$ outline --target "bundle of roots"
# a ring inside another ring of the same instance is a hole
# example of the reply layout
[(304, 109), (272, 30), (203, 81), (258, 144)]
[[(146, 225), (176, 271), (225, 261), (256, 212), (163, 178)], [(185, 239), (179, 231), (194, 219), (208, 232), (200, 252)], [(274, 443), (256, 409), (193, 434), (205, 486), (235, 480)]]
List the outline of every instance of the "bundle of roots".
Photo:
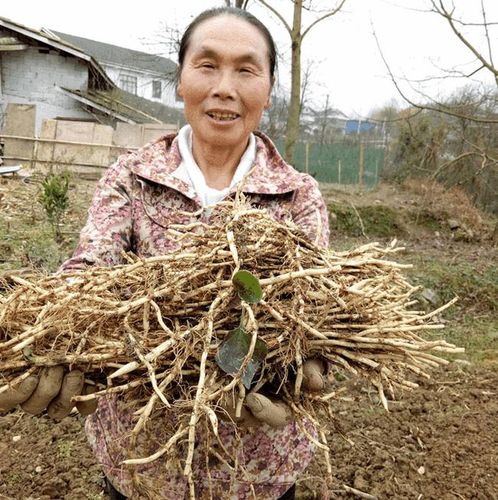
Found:
[[(219, 402), (230, 393), (240, 413), (247, 392), (241, 378), (253, 355), (257, 339), (265, 342), (268, 352), (249, 390), (259, 390), (267, 383), (278, 381), (278, 395), (290, 405), (297, 419), (307, 418), (318, 424), (316, 406), (332, 400), (335, 394), (306, 394), (302, 387), (302, 366), (305, 359), (320, 358), (340, 370), (366, 379), (374, 385), (383, 404), (387, 407), (386, 391), (393, 393), (416, 387), (416, 376), (428, 377), (428, 370), (446, 362), (433, 352), (460, 352), (458, 348), (442, 340), (426, 341), (420, 335), (422, 331), (443, 328), (433, 320), (442, 309), (428, 313), (415, 309), (415, 288), (403, 276), (403, 265), (388, 259), (400, 248), (369, 244), (348, 252), (335, 252), (315, 246), (294, 225), (277, 223), (262, 210), (226, 205), (217, 224), (172, 227), (168, 230), (178, 238), (179, 250), (167, 255), (143, 259), (128, 255), (124, 265), (49, 276), (11, 277), (0, 297), (0, 393), (43, 367), (62, 364), (83, 370), (89, 379), (106, 381), (96, 393), (75, 398), (81, 401), (116, 393), (128, 401), (136, 417), (132, 438), (136, 439), (152, 420), (166, 413), (175, 417), (176, 427), (171, 429), (169, 438), (152, 456), (133, 456), (126, 462), (130, 465), (151, 462), (166, 453), (179, 461), (194, 493), (192, 465), (196, 433), (201, 426), (216, 438)], [(216, 357), (220, 345), (240, 323), (241, 314), (251, 342), (238, 372), (229, 374), (219, 368)], [(241, 268), (257, 276), (264, 293), (256, 305), (240, 299), (231, 278)], [(324, 432), (317, 445), (327, 450)], [(229, 463), (234, 457), (223, 457)]]

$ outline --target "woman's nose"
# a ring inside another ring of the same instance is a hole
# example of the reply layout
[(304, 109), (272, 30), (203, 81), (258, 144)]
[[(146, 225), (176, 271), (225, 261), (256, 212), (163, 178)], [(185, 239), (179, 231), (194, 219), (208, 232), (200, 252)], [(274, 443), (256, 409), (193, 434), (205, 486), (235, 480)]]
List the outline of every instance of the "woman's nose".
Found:
[(213, 94), (214, 96), (226, 99), (227, 98), (233, 98), (235, 94), (235, 82), (233, 73), (230, 71), (220, 71), (214, 85), (213, 90)]

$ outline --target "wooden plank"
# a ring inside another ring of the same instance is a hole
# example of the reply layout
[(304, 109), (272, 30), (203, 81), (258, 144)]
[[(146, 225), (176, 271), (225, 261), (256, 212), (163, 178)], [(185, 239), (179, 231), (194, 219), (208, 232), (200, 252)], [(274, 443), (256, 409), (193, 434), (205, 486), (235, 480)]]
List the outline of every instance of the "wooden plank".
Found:
[(24, 44), (18, 44), (8, 45), (0, 44), (0, 52), (14, 51), (25, 50), (28, 48), (28, 45)]
[[(4, 127), (1, 132), (7, 136), (17, 136), (34, 137), (35, 131), (36, 105), (30, 104), (8, 103), (5, 112)], [(7, 138), (4, 141), (4, 146), (3, 151), (6, 156), (14, 156), (31, 157), (33, 153), (33, 142), (12, 140)]]
[(20, 164), (15, 166), (0, 166), (0, 175), (10, 174), (18, 172), (21, 168)]
[(10, 135), (0, 134), (0, 138), (5, 138), (9, 139), (22, 140), (34, 142), (45, 143), (52, 143), (69, 144), (85, 146), (92, 146), (105, 148), (128, 149), (139, 149), (131, 146), (124, 146), (113, 144), (104, 144), (88, 142), (68, 141), (58, 139), (42, 138), (31, 137)]

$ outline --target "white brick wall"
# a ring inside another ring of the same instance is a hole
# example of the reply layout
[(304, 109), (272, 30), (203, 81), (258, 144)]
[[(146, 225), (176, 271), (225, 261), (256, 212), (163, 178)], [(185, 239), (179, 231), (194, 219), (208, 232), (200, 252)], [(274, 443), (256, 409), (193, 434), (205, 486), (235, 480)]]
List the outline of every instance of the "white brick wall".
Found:
[(81, 109), (78, 102), (56, 90), (58, 86), (74, 89), (86, 90), (88, 82), (88, 69), (86, 64), (73, 57), (59, 55), (56, 51), (41, 53), (37, 48), (31, 47), (26, 50), (3, 53), (1, 61), (1, 73), (3, 78), (2, 99), (4, 105), (9, 102), (22, 103), (32, 103), (37, 105), (36, 120), (36, 130), (39, 134), (42, 121), (48, 118), (62, 117), (81, 118), (89, 118), (88, 114)]
[[(183, 108), (183, 103), (176, 99), (176, 91), (175, 86), (170, 83), (165, 79), (155, 75), (148, 73), (134, 70), (130, 68), (120, 68), (114, 65), (110, 65), (105, 63), (100, 63), (112, 81), (120, 88), (120, 77), (123, 75), (128, 75), (137, 77), (137, 95), (144, 98), (161, 103), (168, 106), (178, 108)], [(162, 99), (156, 99), (152, 98), (152, 80), (161, 80), (162, 84)]]

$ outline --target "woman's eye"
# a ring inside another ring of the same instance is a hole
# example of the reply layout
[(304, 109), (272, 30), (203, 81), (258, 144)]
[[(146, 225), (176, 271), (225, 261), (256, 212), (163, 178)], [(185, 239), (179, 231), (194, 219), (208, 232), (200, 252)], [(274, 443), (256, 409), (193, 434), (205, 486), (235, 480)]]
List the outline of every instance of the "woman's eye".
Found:
[(203, 68), (212, 69), (214, 68), (214, 65), (210, 63), (203, 63), (202, 66)]
[(252, 70), (249, 68), (242, 68), (241, 67), (240, 72), (245, 73), (252, 73)]

